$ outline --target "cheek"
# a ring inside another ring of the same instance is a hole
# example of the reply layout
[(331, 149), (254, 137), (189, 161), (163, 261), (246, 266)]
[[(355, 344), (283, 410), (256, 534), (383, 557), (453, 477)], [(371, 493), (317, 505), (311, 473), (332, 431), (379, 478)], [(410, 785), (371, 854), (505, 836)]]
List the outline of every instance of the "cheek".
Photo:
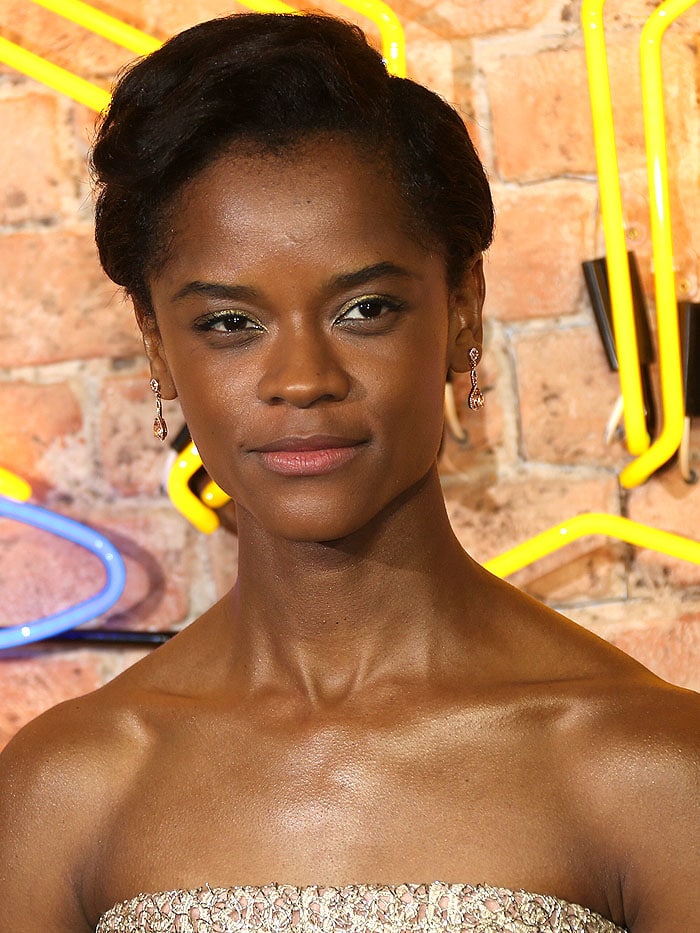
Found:
[(221, 367), (196, 365), (194, 360), (182, 360), (173, 368), (181, 409), (193, 439), (205, 463), (210, 464), (216, 470), (216, 457), (225, 456), (238, 442), (239, 429), (246, 419), (245, 397), (248, 390), (240, 384), (240, 379), (232, 379), (230, 371)]
[(442, 363), (441, 349), (437, 344), (431, 352), (411, 361), (411, 365), (394, 369), (387, 367), (388, 372), (393, 374), (387, 387), (388, 400), (385, 413), (391, 432), (397, 439), (397, 450), (421, 462), (436, 455), (442, 440), (446, 365)]

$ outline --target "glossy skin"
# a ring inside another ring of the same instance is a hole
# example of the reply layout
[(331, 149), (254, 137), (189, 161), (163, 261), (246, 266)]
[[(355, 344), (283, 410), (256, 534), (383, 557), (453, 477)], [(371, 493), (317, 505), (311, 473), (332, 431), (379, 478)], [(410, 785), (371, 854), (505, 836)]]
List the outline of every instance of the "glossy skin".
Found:
[(14, 933), (87, 933), (108, 906), (142, 892), (210, 884), (471, 881), (548, 893), (588, 906), (636, 933), (697, 929), (699, 704), (697, 695), (666, 685), (617, 650), (483, 571), (465, 554), (448, 526), (435, 463), (442, 427), (442, 393), (447, 368), (467, 369), (469, 348), (480, 345), (481, 262), (474, 262), (459, 289), (448, 292), (441, 254), (416, 243), (386, 175), (342, 141), (314, 140), (282, 159), (230, 155), (193, 180), (177, 208), (170, 259), (151, 284), (156, 317), (138, 310), (147, 352), (166, 399), (177, 394), (209, 472), (236, 500), (240, 537), (239, 580), (233, 591), (179, 636), (91, 696), (62, 705), (28, 726), (0, 757), (0, 901)]

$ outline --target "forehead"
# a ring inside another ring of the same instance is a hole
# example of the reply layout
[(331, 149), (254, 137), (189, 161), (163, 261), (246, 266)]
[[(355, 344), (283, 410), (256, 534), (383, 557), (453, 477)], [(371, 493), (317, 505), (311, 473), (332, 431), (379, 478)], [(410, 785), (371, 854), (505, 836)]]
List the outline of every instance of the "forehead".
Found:
[(188, 274), (213, 275), (223, 263), (230, 270), (246, 270), (272, 256), (277, 263), (299, 263), (308, 258), (322, 258), (327, 264), (343, 266), (395, 260), (400, 256), (404, 262), (434, 257), (437, 252), (420, 243), (415, 233), (415, 224), (384, 160), (358, 150), (346, 140), (317, 139), (292, 146), (289, 151), (270, 153), (240, 149), (222, 155), (185, 186), (170, 213), (168, 259), (155, 278), (178, 276), (186, 265)]

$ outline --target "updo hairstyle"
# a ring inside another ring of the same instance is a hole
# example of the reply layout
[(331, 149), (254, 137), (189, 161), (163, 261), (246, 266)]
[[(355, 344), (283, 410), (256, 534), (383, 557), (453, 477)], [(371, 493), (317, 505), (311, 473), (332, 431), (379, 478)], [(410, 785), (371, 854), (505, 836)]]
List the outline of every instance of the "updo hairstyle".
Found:
[(383, 161), (404, 200), (418, 237), (444, 251), (448, 285), (459, 282), (471, 258), (489, 246), (493, 229), (493, 204), (484, 171), (463, 123), (456, 111), (431, 91), (410, 80), (389, 75), (378, 52), (370, 46), (360, 28), (327, 15), (262, 14), (249, 13), (207, 21), (174, 36), (158, 50), (128, 67), (117, 80), (110, 106), (100, 123), (92, 153), (92, 166), (96, 192), (96, 240), (103, 270), (147, 312), (152, 311), (148, 281), (168, 256), (167, 213), (183, 186), (226, 151), (243, 142), (259, 152), (279, 152), (319, 133), (341, 134), (354, 144), (362, 156)]

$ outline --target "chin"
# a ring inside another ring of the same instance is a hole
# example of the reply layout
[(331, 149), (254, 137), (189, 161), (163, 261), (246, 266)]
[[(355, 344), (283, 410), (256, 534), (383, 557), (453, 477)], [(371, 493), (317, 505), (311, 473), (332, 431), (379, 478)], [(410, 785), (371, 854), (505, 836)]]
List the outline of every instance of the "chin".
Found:
[(286, 541), (302, 543), (334, 546), (359, 536), (364, 537), (371, 534), (372, 520), (358, 520), (355, 516), (354, 520), (331, 519), (323, 515), (303, 517), (289, 516), (287, 521), (280, 520), (280, 515), (274, 527), (267, 525), (268, 531)]

